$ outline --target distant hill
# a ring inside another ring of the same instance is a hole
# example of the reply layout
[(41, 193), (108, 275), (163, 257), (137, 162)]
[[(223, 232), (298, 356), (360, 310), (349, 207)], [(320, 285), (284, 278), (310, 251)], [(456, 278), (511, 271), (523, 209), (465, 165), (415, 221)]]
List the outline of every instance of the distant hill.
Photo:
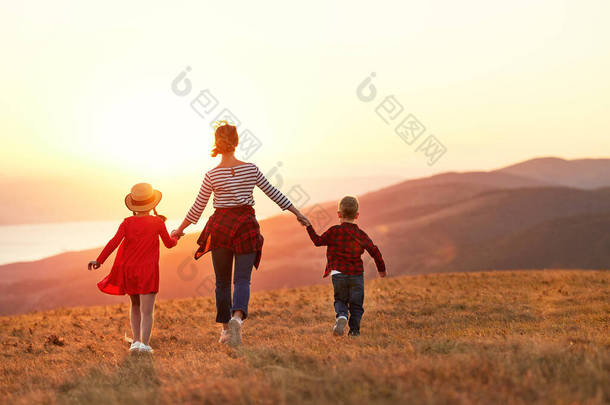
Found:
[[(145, 180), (127, 176), (120, 177), (112, 176), (107, 178), (101, 173), (93, 184), (84, 177), (78, 180), (66, 178), (46, 178), (42, 179), (20, 178), (8, 178), (0, 173), (0, 208), (0, 225), (55, 223), (81, 221), (115, 220), (126, 214), (123, 199), (135, 182)], [(389, 176), (354, 176), (350, 178), (336, 178), (314, 179), (306, 177), (292, 177), (282, 180), (278, 174), (268, 179), (283, 192), (289, 194), (295, 185), (304, 185), (304, 191), (308, 196), (301, 194), (301, 198), (334, 199), (341, 195), (343, 191), (337, 188), (336, 184), (340, 183), (344, 189), (354, 193), (358, 193), (398, 182), (403, 177)], [(182, 218), (195, 199), (203, 178), (203, 173), (194, 173), (178, 181), (171, 177), (150, 181), (163, 192), (163, 198), (158, 211), (170, 218)], [(257, 214), (264, 217), (275, 215), (278, 211), (277, 206), (257, 188), (255, 194)], [(205, 209), (204, 215), (211, 215), (212, 207)], [(79, 195), (79, 204), (74, 204), (74, 195)], [(261, 167), (265, 174), (269, 168)], [(298, 195), (296, 191), (292, 191), (293, 195)]]
[(610, 268), (610, 213), (595, 215), (586, 214), (552, 219), (514, 233), (464, 248), (454, 260), (454, 271), (462, 271), (474, 268), (515, 269), (521, 264), (526, 263), (534, 269), (553, 268), (558, 262), (567, 268), (591, 268), (606, 269)]
[(610, 159), (586, 159), (568, 160), (552, 157), (533, 159), (500, 169), (496, 172), (500, 173), (511, 174), (525, 177), (543, 182), (572, 187), (590, 189), (610, 186)]
[[(412, 274), (445, 271), (463, 271), (496, 268), (508, 269), (515, 268), (516, 263), (527, 264), (527, 268), (549, 268), (560, 262), (562, 267), (604, 269), (610, 268), (610, 245), (600, 243), (600, 234), (607, 223), (605, 219), (610, 213), (610, 189), (584, 190), (556, 187), (552, 188), (530, 188), (491, 190), (419, 215), (409, 215), (409, 210), (405, 208), (403, 216), (397, 210), (386, 216), (379, 214), (368, 217), (363, 215), (361, 224), (382, 247), (392, 265), (404, 272)], [(535, 230), (541, 236), (539, 227), (550, 222), (554, 224), (552, 233), (538, 239), (528, 238), (532, 248), (528, 251), (512, 249), (509, 243), (498, 243), (520, 235), (528, 235)], [(361, 200), (363, 206), (369, 206), (367, 197), (363, 196)], [(391, 211), (394, 204), (389, 200), (386, 210)], [(579, 220), (584, 221), (580, 228), (576, 226)], [(588, 249), (580, 249), (584, 244)], [(561, 260), (569, 256), (571, 260)]]
[[(360, 225), (380, 247), (391, 274), (414, 274), (495, 269), (546, 268), (610, 269), (610, 243), (607, 230), (610, 223), (610, 188), (584, 189), (559, 186), (553, 183), (501, 171), (486, 172), (448, 173), (405, 182), (360, 195), (361, 210)], [(63, 306), (105, 304), (122, 300), (98, 292), (95, 285), (111, 268), (111, 258), (99, 271), (86, 271), (86, 263), (97, 256), (99, 249), (86, 252), (67, 253), (35, 262), (0, 266), (0, 314), (17, 313)], [(261, 266), (253, 275), (253, 290), (264, 290), (313, 284), (325, 282), (321, 277), (325, 262), (325, 249), (314, 247), (303, 229), (290, 214), (283, 214), (260, 221), (265, 240)], [(192, 259), (197, 234), (190, 234), (183, 238), (177, 247), (171, 250), (162, 249), (160, 298), (172, 298), (209, 295), (214, 293), (214, 277), (209, 254), (198, 261)], [(319, 233), (337, 222), (335, 201), (304, 208)], [(375, 277), (374, 263), (365, 253), (364, 258), (367, 277)], [(200, 223), (193, 231), (204, 227)]]
[(365, 286), (365, 309), (360, 338), (333, 337), (332, 288), (328, 285), (255, 293), (251, 298), (249, 319), (244, 323), (243, 345), (236, 349), (218, 344), (219, 326), (214, 322), (215, 306), (211, 297), (157, 301), (151, 344), (155, 350), (153, 355), (128, 354), (124, 334), (130, 335), (127, 298), (120, 305), (62, 309), (0, 318), (0, 384), (1, 402), (12, 405), (43, 404), (304, 404), (308, 405), (363, 404), (504, 404), (508, 405), (579, 404), (604, 405), (610, 398), (610, 353), (608, 343), (610, 272), (558, 270), (443, 274), (368, 280)]

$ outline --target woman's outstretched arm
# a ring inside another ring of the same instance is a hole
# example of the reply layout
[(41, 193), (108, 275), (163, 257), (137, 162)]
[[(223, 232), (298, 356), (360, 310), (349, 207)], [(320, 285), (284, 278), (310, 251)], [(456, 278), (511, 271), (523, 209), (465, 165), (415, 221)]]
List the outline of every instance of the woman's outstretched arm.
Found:
[(287, 210), (293, 213), (297, 218), (297, 219), (302, 225), (306, 226), (309, 222), (305, 216), (293, 205), (287, 197), (271, 184), (257, 167), (257, 172), (256, 185), (273, 201), (283, 210)]
[(193, 205), (188, 212), (185, 218), (179, 227), (171, 232), (171, 237), (179, 238), (184, 235), (184, 230), (192, 224), (196, 224), (200, 218), (207, 204), (213, 190), (211, 180), (208, 174), (206, 173), (198, 194)]
[(256, 171), (256, 185), (273, 201), (283, 210), (289, 209), (293, 205), (288, 198), (276, 188), (272, 185), (271, 185), (267, 179), (263, 174), (257, 166)]

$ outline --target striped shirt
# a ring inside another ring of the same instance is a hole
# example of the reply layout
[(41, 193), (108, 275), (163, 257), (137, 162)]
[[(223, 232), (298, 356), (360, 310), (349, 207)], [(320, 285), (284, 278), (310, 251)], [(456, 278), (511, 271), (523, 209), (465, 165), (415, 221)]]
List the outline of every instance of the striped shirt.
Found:
[(186, 219), (191, 223), (196, 224), (200, 218), (208, 202), (211, 193), (214, 192), (213, 204), (214, 208), (226, 208), (247, 205), (253, 206), (255, 204), (253, 196), (253, 191), (255, 184), (272, 200), (284, 211), (292, 205), (288, 198), (268, 182), (268, 181), (255, 164), (247, 163), (233, 167), (218, 167), (211, 170), (206, 173), (198, 195), (193, 205), (187, 214)]

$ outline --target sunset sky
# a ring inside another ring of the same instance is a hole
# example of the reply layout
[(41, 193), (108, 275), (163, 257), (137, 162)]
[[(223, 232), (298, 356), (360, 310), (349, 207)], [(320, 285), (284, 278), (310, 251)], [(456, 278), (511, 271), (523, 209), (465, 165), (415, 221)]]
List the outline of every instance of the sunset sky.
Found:
[[(209, 123), (222, 108), (228, 108), (241, 120), (240, 131), (248, 129), (263, 143), (251, 158), (265, 173), (280, 162), (283, 177), (313, 191), (326, 180), (369, 177), (372, 184), (451, 170), (492, 169), (537, 156), (557, 156), (566, 158), (607, 157), (610, 150), (610, 51), (609, 1), (527, 1), (503, 2), (475, 1), (453, 2), (305, 2), (174, 2), (166, 4), (146, 2), (14, 2), (5, 4), (0, 18), (2, 61), (0, 68), (0, 135), (0, 179), (18, 192), (29, 184), (62, 182), (84, 192), (128, 190), (133, 183), (146, 180), (170, 194), (184, 192), (185, 200), (170, 202), (186, 211), (205, 171), (217, 163), (209, 154), (213, 136)], [(382, 99), (392, 94), (404, 107), (403, 115), (414, 114), (427, 130), (415, 145), (408, 145), (374, 112)], [(432, 167), (416, 145), (432, 133), (448, 150)], [(219, 106), (203, 119), (191, 107), (191, 102), (206, 88), (219, 100)], [(357, 86), (373, 71), (377, 98), (367, 104), (356, 96)], [(192, 91), (180, 97), (172, 91), (172, 80), (188, 66)]]

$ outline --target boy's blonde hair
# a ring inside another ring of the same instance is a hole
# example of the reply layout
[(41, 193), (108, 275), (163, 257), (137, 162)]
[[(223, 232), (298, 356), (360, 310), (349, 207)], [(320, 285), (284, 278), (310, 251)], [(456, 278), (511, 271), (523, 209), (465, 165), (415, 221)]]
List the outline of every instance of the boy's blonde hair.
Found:
[(339, 201), (338, 206), (338, 210), (343, 218), (350, 219), (354, 219), (359, 210), (359, 203), (358, 199), (354, 196), (345, 196)]

